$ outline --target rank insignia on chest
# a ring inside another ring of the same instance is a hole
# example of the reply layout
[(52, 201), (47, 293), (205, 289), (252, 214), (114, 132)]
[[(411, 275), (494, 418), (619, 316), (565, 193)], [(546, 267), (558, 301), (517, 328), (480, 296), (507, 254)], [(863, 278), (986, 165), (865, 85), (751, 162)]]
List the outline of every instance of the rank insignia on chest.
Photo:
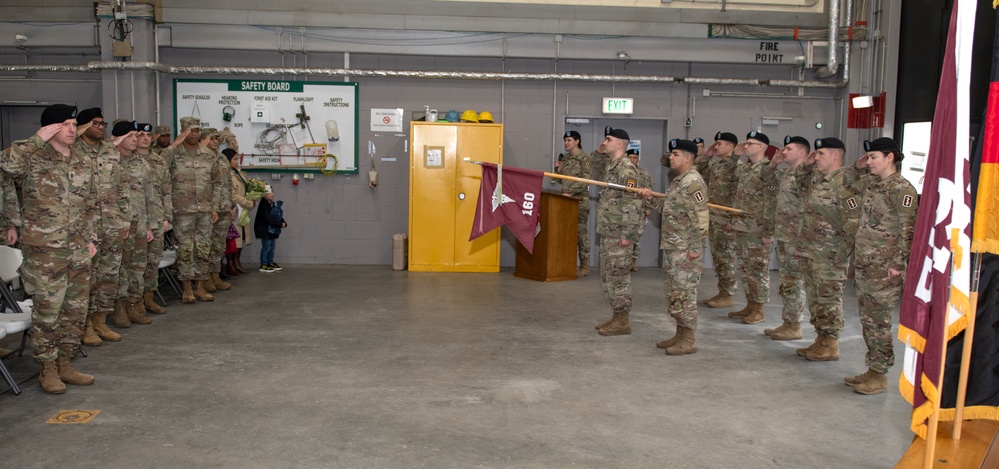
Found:
[(857, 203), (855, 198), (853, 197), (852, 197), (846, 200), (847, 205), (850, 209), (854, 209), (857, 208)]
[(634, 179), (629, 178), (626, 182), (626, 186), (630, 188), (634, 188), (637, 187), (637, 181)]
[(704, 198), (701, 191), (697, 191), (694, 193), (694, 197), (697, 202), (701, 202), (705, 199)]
[(910, 195), (905, 195), (903, 198), (902, 202), (902, 206), (905, 207), (911, 207), (913, 199), (914, 198)]

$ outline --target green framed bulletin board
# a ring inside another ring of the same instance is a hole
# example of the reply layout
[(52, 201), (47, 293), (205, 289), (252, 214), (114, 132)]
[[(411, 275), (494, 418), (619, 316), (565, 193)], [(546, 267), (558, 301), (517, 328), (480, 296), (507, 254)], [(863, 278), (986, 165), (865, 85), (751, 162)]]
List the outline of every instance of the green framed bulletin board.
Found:
[(244, 170), (270, 172), (325, 172), (329, 175), (334, 168), (337, 174), (358, 174), (358, 84), (354, 82), (311, 82), (262, 79), (228, 80), (196, 79), (174, 79), (174, 130), (179, 131), (179, 119), (186, 116), (200, 117), (203, 127), (227, 129), (235, 135)]

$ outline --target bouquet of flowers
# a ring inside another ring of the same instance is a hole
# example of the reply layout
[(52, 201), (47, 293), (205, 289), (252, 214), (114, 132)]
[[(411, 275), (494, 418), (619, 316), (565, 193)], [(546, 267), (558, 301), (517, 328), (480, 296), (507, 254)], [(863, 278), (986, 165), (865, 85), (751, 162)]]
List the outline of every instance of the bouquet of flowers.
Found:
[(266, 193), (265, 186), (267, 185), (261, 179), (253, 178), (246, 183), (246, 188), (245, 197), (250, 200), (256, 201), (263, 197)]

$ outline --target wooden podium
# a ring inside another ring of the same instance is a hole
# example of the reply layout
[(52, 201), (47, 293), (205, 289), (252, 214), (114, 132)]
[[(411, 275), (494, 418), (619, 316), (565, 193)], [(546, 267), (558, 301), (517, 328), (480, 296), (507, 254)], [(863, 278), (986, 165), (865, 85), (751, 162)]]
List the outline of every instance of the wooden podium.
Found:
[(558, 193), (542, 192), (540, 219), (541, 231), (535, 239), (533, 255), (518, 240), (516, 250), (515, 276), (544, 282), (570, 280), (576, 279), (578, 218), (578, 199)]

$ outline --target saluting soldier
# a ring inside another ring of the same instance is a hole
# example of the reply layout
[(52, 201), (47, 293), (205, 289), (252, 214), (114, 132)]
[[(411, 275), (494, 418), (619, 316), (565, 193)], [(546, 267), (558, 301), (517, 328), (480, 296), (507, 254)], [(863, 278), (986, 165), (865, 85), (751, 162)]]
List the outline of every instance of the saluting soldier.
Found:
[[(705, 151), (705, 147), (703, 138), (699, 137), (690, 140), (695, 143), (697, 147), (697, 154), (694, 162), (694, 166), (698, 171), (702, 175), (707, 172), (708, 165), (710, 161), (710, 157), (708, 157)], [(664, 167), (669, 167), (670, 165), (669, 160), (670, 154), (668, 153), (663, 155), (661, 162)]]
[[(166, 314), (166, 309), (155, 302), (155, 296), (158, 286), (159, 264), (162, 258), (164, 250), (164, 234), (172, 217), (172, 197), (168, 190), (169, 186), (169, 173), (163, 158), (151, 148), (154, 135), (157, 131), (149, 132), (150, 124), (146, 123), (139, 123), (138, 146), (136, 151), (140, 157), (145, 159), (150, 169), (150, 175), (147, 184), (151, 186), (155, 196), (159, 201), (160, 212), (157, 220), (155, 212), (149, 223), (153, 228), (153, 240), (148, 243), (146, 256), (147, 262), (143, 277), (143, 302), (146, 312), (157, 314)], [(169, 141), (169, 127), (157, 127), (162, 132), (164, 128)]]
[(164, 126), (160, 125), (153, 128), (152, 136), (154, 140), (154, 144), (150, 147), (152, 152), (158, 155), (162, 155), (167, 149), (169, 149), (172, 143), (171, 138), (171, 128), (168, 126)]
[[(589, 196), (589, 186), (585, 183), (560, 179), (563, 194), (573, 197), (578, 198), (578, 219), (577, 240), (579, 267), (577, 274), (585, 277), (589, 272), (590, 241), (587, 227), (590, 203)], [(584, 153), (580, 145), (581, 136), (577, 131), (573, 130), (565, 133), (563, 137), (565, 151), (564, 156), (556, 165), (556, 172), (564, 175), (587, 179), (592, 177), (593, 164), (591, 158)]]
[[(697, 352), (695, 332), (697, 321), (697, 289), (703, 268), (701, 257), (707, 242), (709, 218), (707, 186), (694, 166), (697, 147), (692, 141), (673, 139), (668, 143), (670, 166), (677, 173), (666, 192), (666, 197), (653, 199), (651, 205), (662, 214), (660, 247), (663, 251), (665, 267), (664, 271), (667, 300), (667, 311), (676, 321), (676, 333), (672, 338), (658, 342), (657, 347), (665, 349), (667, 355), (691, 354)], [(642, 195), (647, 200), (651, 199), (651, 189), (646, 189)]]
[(861, 213), (856, 239), (855, 278), (863, 336), (868, 350), (864, 360), (869, 369), (860, 375), (843, 379), (860, 394), (879, 394), (887, 391), (887, 372), (894, 363), (894, 351), (892, 337), (892, 314), (899, 302), (913, 239), (918, 201), (913, 185), (901, 175), (898, 169), (904, 156), (893, 139), (884, 137), (864, 142), (865, 155), (847, 170), (847, 178), (862, 194)]
[[(718, 279), (718, 294), (704, 301), (705, 305), (714, 308), (724, 308), (733, 306), (736, 287), (736, 234), (732, 226), (732, 214), (722, 210), (710, 210), (709, 239), (713, 266)], [(707, 171), (703, 174), (708, 188), (709, 198), (708, 203), (731, 207), (736, 184), (736, 167), (738, 163), (738, 157), (734, 155), (735, 146), (739, 143), (735, 135), (728, 132), (717, 132), (714, 138), (714, 143), (705, 150), (705, 154), (710, 158), (707, 167)]]
[(229, 178), (229, 163), (227, 158), (218, 151), (219, 145), (219, 131), (214, 128), (207, 128), (202, 130), (202, 139), (201, 144), (209, 149), (214, 156), (212, 171), (213, 184), (221, 185), (218, 195), (219, 199), (213, 202), (214, 209), (219, 214), (218, 220), (213, 223), (211, 238), (210, 269), (209, 275), (210, 281), (206, 283), (206, 290), (210, 292), (230, 290), (231, 284), (220, 279), (221, 261), (225, 253), (226, 237), (229, 227), (232, 222), (231, 211), (232, 207), (231, 192), (231, 184)]

